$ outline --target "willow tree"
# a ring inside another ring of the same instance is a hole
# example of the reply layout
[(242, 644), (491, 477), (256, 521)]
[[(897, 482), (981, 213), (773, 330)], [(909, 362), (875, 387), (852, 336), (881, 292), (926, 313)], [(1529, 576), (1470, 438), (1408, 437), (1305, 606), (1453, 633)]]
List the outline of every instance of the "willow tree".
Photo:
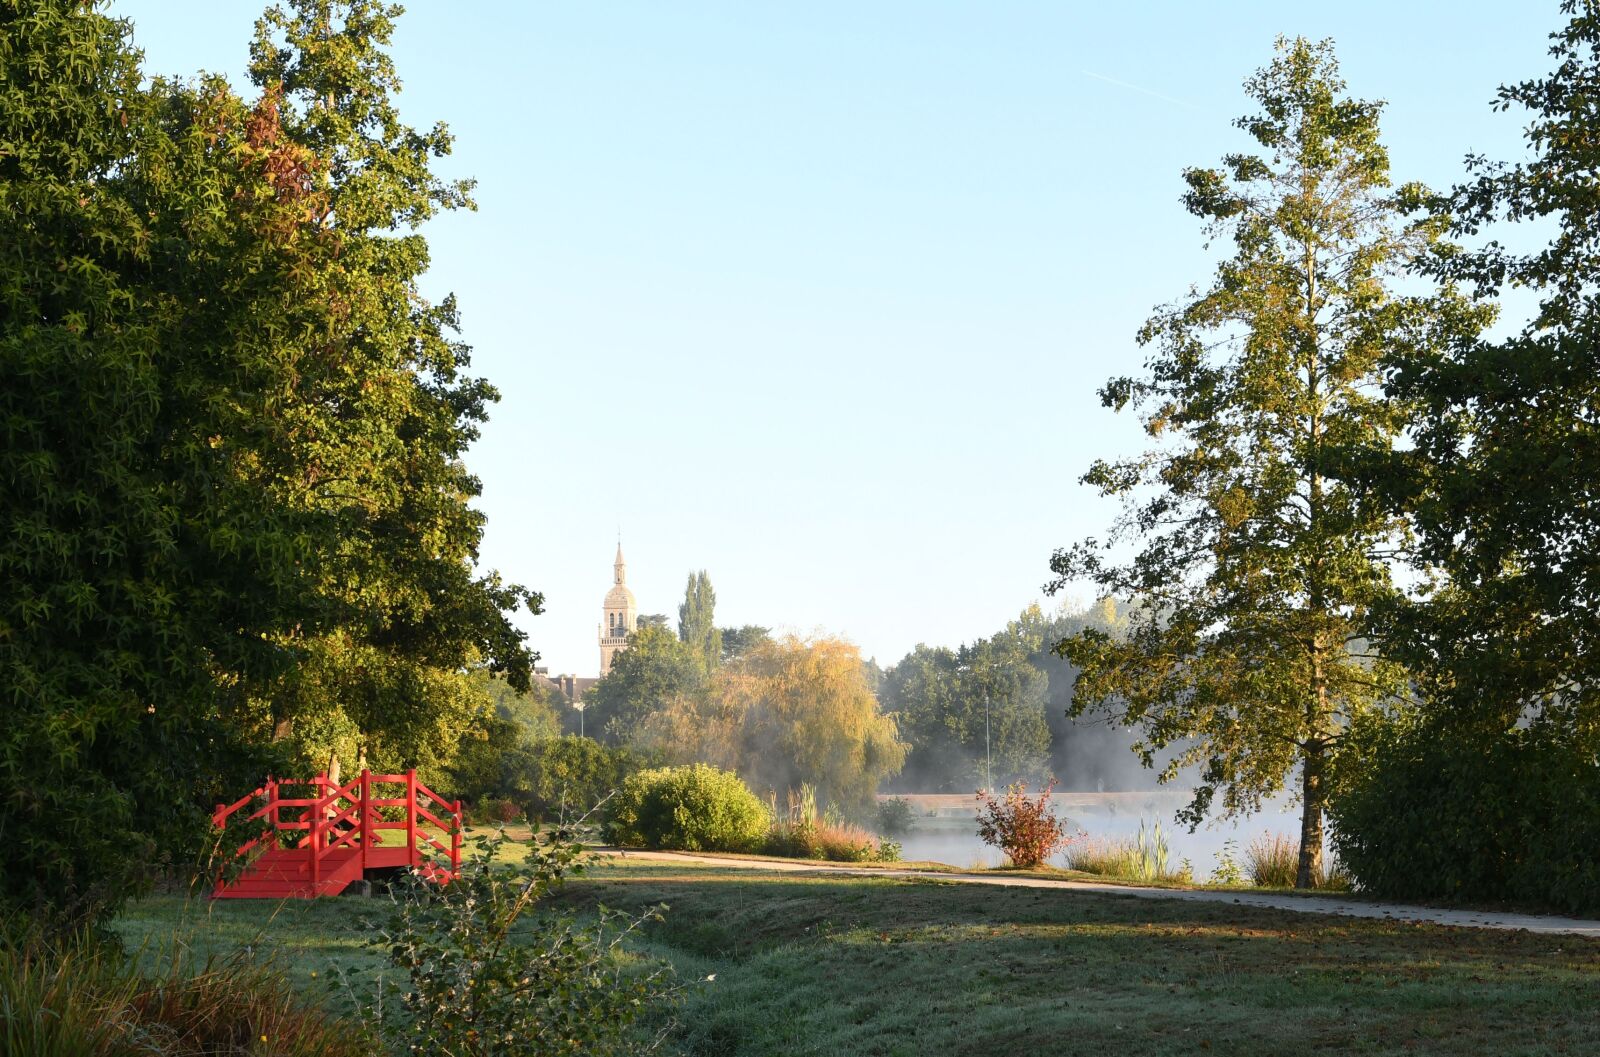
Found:
[(1397, 351), (1444, 342), (1479, 325), (1476, 312), (1449, 288), (1401, 295), (1391, 282), (1439, 239), (1440, 221), (1407, 222), (1424, 189), (1394, 186), (1378, 131), (1382, 104), (1347, 97), (1330, 42), (1279, 39), (1275, 59), (1244, 85), (1261, 110), (1234, 122), (1260, 149), (1227, 156), (1220, 167), (1186, 169), (1184, 206), (1206, 223), (1209, 239), (1231, 239), (1233, 254), (1219, 263), (1209, 286), (1153, 315), (1137, 338), (1150, 351), (1142, 376), (1114, 378), (1100, 392), (1106, 407), (1137, 410), (1153, 447), (1136, 459), (1096, 462), (1081, 481), (1123, 501), (1123, 512), (1107, 541), (1087, 540), (1052, 556), (1053, 590), (1087, 578), (1105, 595), (1140, 600), (1123, 635), (1084, 630), (1056, 647), (1079, 668), (1073, 713), (1100, 709), (1142, 732), (1137, 748), (1148, 767), (1167, 748), (1164, 781), (1198, 764), (1197, 793), (1183, 815), (1193, 826), (1206, 816), (1218, 794), (1228, 815), (1254, 810), (1298, 771), (1302, 815), (1297, 886), (1310, 887), (1320, 872), (1329, 770), (1349, 721), (1402, 682), (1393, 666), (1361, 651), (1367, 613), (1393, 590), (1384, 555), (1403, 525), (1328, 471), (1354, 453), (1388, 450), (1406, 422), (1406, 406), (1383, 399), (1378, 383), (1387, 358)]

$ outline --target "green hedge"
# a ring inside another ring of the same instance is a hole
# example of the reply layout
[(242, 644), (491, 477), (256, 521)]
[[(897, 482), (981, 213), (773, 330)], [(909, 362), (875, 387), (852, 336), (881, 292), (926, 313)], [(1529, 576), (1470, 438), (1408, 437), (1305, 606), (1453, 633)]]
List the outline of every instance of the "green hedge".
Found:
[(608, 828), (612, 839), (621, 846), (698, 851), (755, 851), (761, 846), (771, 821), (767, 809), (736, 775), (700, 763), (690, 766), (639, 771), (627, 777), (609, 805)]
[(1365, 723), (1351, 731), (1354, 765), (1331, 809), (1334, 849), (1363, 891), (1388, 898), (1505, 903), (1577, 913), (1600, 913), (1600, 769), (1594, 747), (1544, 725), (1476, 736), (1442, 723), (1384, 720)]

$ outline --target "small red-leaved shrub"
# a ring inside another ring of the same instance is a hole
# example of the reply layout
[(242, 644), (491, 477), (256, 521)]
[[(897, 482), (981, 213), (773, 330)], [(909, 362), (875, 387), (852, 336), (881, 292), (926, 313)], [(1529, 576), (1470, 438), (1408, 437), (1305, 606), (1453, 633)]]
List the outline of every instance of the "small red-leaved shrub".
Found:
[(1003, 851), (1014, 866), (1028, 868), (1039, 866), (1052, 854), (1077, 838), (1067, 836), (1065, 824), (1056, 817), (1050, 806), (1050, 797), (1056, 782), (1052, 779), (1036, 799), (1028, 799), (1026, 783), (1013, 783), (999, 799), (988, 793), (979, 790), (978, 834), (984, 842)]

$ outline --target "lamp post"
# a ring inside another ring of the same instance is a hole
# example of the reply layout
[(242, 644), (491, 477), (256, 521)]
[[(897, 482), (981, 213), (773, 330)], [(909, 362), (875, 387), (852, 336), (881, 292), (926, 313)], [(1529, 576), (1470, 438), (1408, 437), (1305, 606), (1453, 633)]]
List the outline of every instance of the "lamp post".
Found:
[(579, 715), (580, 723), (580, 737), (584, 737), (584, 706), (582, 702), (578, 700), (573, 706)]
[(984, 694), (984, 786), (990, 793), (994, 792), (995, 784), (994, 772), (990, 771), (991, 762), (989, 752), (989, 694)]

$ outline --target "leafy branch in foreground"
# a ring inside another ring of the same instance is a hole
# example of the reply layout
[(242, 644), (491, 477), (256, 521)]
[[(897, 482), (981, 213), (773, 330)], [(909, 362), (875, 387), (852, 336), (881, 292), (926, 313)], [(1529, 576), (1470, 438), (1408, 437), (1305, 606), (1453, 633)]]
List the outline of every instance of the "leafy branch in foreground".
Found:
[[(636, 962), (625, 953), (622, 944), (647, 924), (663, 918), (664, 903), (634, 914), (599, 907), (592, 922), (550, 908), (546, 900), (570, 877), (583, 873), (586, 864), (576, 825), (563, 825), (544, 832), (536, 828), (526, 842), (512, 840), (504, 831), (473, 838), (458, 878), (443, 887), (409, 876), (392, 889), (393, 910), (370, 940), (403, 975), (404, 983), (382, 977), (375, 995), (362, 994), (348, 974), (337, 972), (335, 983), (366, 1009), (376, 1031), (398, 1053), (476, 1057), (619, 1054), (654, 1051), (665, 1036), (665, 1027), (651, 1038), (636, 1024), (643, 1015), (676, 1002), (680, 991), (669, 966)], [(526, 857), (513, 862), (518, 848)]]

